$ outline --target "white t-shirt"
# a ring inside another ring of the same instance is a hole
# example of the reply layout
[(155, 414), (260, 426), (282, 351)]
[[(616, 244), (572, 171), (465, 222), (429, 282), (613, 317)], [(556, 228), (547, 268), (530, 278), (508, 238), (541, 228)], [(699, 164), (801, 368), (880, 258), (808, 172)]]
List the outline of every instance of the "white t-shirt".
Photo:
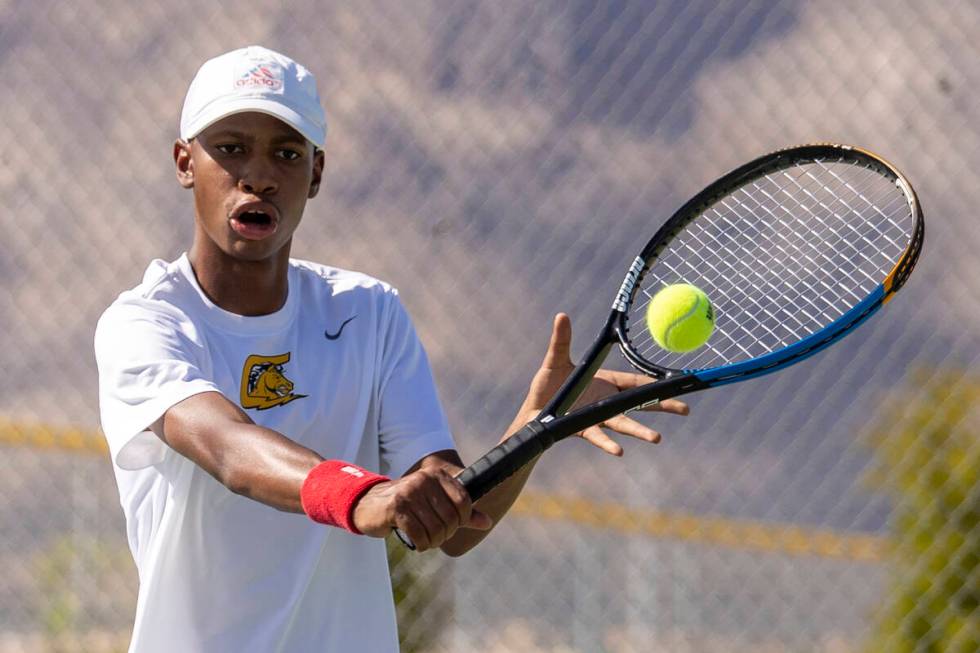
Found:
[(100, 318), (95, 337), (102, 423), (109, 445), (140, 585), (131, 650), (138, 653), (368, 651), (397, 651), (397, 631), (384, 541), (317, 524), (302, 514), (285, 513), (233, 493), (147, 430), (170, 406), (196, 393), (216, 391), (242, 407), (256, 423), (278, 431), (329, 459), (343, 459), (396, 478), (428, 453), (455, 447), (436, 394), (426, 355), (394, 288), (367, 276), (291, 259), (286, 303), (277, 313), (256, 317), (239, 316), (217, 307), (202, 293), (186, 255), (174, 262), (153, 261), (139, 286), (121, 294)]

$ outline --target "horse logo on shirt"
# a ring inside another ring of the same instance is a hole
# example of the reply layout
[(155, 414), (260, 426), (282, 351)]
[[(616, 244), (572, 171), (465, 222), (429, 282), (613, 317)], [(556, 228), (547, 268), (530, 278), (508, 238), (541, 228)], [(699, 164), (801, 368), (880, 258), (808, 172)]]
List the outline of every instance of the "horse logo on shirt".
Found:
[(283, 405), (307, 395), (293, 393), (294, 383), (286, 377), (284, 366), (290, 359), (290, 353), (274, 356), (250, 355), (246, 360), (243, 368), (241, 390), (241, 406), (246, 409), (254, 408), (261, 410)]

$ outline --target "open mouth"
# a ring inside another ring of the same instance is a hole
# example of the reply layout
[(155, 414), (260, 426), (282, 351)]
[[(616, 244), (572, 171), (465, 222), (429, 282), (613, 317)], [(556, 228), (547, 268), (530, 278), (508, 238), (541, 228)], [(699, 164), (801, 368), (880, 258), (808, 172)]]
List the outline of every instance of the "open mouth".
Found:
[(261, 210), (256, 209), (243, 211), (233, 216), (230, 221), (231, 226), (238, 234), (247, 239), (256, 240), (264, 238), (273, 233), (277, 230), (277, 219), (271, 214)]
[(247, 211), (237, 217), (237, 220), (245, 224), (262, 226), (263, 225), (271, 225), (273, 221), (271, 217), (266, 213), (259, 211)]

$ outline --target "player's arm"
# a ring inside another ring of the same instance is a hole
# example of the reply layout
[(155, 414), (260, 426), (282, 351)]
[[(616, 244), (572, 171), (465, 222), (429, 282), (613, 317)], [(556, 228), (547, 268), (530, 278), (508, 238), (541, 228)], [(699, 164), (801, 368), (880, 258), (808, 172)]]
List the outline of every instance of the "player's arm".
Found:
[(302, 513), (301, 488), (310, 471), (324, 460), (321, 456), (278, 432), (255, 424), (242, 409), (217, 392), (204, 392), (190, 397), (174, 405), (152, 426), (152, 430), (173, 449), (198, 465), (231, 491), (284, 511)]
[[(309, 474), (324, 461), (323, 457), (274, 430), (258, 426), (237, 406), (217, 392), (204, 392), (190, 397), (174, 405), (152, 426), (152, 430), (173, 449), (196, 464), (233, 492), (283, 511), (305, 513), (302, 498)], [(398, 526), (415, 535), (422, 549), (437, 545), (445, 539), (445, 520), (451, 521), (450, 534), (463, 525), (473, 529), (490, 528), (491, 520), (473, 509), (465, 492), (444, 467), (426, 463), (401, 478), (379, 483), (371, 488), (372, 497), (361, 511), (352, 514), (352, 523), (361, 533), (382, 537)], [(340, 476), (333, 485), (325, 483), (324, 492), (343, 491), (346, 478)], [(432, 545), (425, 533), (432, 533)]]
[[(325, 461), (323, 457), (274, 430), (257, 425), (237, 406), (216, 391), (195, 394), (173, 406), (150, 428), (170, 447), (196, 464), (233, 492), (283, 511), (304, 513), (303, 492), (311, 471)], [(370, 489), (372, 500), (365, 504), (368, 508), (352, 515), (355, 527), (364, 534), (384, 537), (396, 525), (415, 535), (422, 549), (442, 542), (446, 537), (444, 524), (446, 519), (452, 523), (450, 534), (463, 525), (472, 529), (489, 528), (492, 520), (472, 509), (469, 500), (459, 483), (450, 475), (448, 466), (425, 463), (399, 479), (383, 481)], [(341, 490), (346, 478), (340, 477), (333, 489), (328, 482), (325, 491)], [(426, 537), (426, 532), (432, 532), (432, 545)], [(448, 510), (455, 516), (448, 518)]]

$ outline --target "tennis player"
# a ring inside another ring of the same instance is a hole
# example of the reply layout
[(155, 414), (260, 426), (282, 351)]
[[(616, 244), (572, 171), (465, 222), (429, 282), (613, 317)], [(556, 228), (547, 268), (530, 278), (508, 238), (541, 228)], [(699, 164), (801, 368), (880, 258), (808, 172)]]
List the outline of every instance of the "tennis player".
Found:
[[(473, 506), (454, 475), (463, 468), (437, 397), (427, 357), (395, 288), (363, 274), (290, 258), (291, 243), (308, 199), (317, 195), (323, 171), (326, 123), (313, 75), (291, 59), (260, 47), (247, 47), (212, 59), (202, 66), (187, 91), (173, 153), (178, 183), (193, 191), (195, 222), (191, 249), (174, 262), (152, 261), (138, 286), (121, 294), (100, 318), (95, 337), (103, 428), (108, 441), (140, 583), (131, 650), (140, 653), (366, 651), (397, 651), (396, 622), (383, 538), (397, 526), (423, 550), (438, 547), (451, 556), (463, 554), (483, 539), (516, 499), (530, 472), (530, 465)], [(532, 419), (570, 371), (570, 320), (561, 314), (554, 322), (549, 349), (507, 434)], [(604, 371), (589, 391), (588, 401), (646, 380), (636, 375)], [(654, 443), (658, 433), (622, 415), (604, 425), (620, 433)], [(620, 456), (622, 448), (596, 426), (582, 435), (608, 453)], [(659, 409), (680, 415), (688, 410), (681, 401), (667, 401)]]

